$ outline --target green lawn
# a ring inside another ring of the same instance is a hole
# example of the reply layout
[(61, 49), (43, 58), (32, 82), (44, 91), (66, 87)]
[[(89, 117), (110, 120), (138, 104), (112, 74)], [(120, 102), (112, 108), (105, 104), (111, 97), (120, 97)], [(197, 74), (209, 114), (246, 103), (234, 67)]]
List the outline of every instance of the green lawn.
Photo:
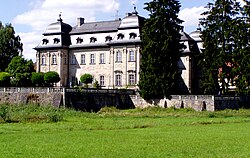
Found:
[[(195, 112), (191, 110), (184, 110), (151, 108), (142, 110), (118, 110), (111, 108), (107, 108), (97, 113), (91, 113), (77, 112), (70, 110), (56, 110), (56, 112), (63, 116), (63, 120), (58, 122), (48, 121), (27, 121), (27, 119), (14, 123), (0, 123), (0, 149), (1, 157), (71, 157), (92, 157), (96, 158), (101, 157), (168, 157), (228, 157), (250, 157), (250, 110), (244, 110), (234, 111), (230, 110), (215, 112)], [(42, 110), (31, 110), (28, 112), (22, 109), (20, 113), (20, 108), (11, 114), (14, 120), (21, 119), (21, 112), (23, 116), (40, 115)]]

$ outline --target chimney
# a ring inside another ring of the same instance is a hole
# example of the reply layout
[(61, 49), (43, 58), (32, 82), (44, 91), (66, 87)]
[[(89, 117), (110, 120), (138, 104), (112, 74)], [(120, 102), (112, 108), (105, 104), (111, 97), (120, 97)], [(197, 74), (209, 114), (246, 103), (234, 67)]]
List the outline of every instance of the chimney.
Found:
[(84, 18), (80, 17), (78, 17), (77, 20), (77, 26), (80, 27), (83, 23), (84, 25)]

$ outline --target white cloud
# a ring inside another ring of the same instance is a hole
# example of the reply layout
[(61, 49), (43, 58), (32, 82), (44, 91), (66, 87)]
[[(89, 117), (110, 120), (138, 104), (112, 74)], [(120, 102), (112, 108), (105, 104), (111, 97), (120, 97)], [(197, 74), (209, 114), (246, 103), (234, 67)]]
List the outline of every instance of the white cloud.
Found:
[(202, 6), (199, 7), (187, 8), (186, 8), (180, 11), (179, 18), (183, 20), (184, 20), (183, 25), (186, 27), (190, 26), (197, 27), (199, 23), (199, 19), (202, 18), (201, 13), (203, 13), (206, 9)]
[(33, 1), (29, 4), (33, 9), (29, 11), (19, 15), (14, 18), (13, 24), (25, 25), (31, 27), (30, 32), (22, 33), (17, 33), (21, 38), (24, 45), (24, 49), (23, 54), (25, 58), (30, 58), (34, 60), (35, 58), (35, 50), (31, 49), (39, 43), (42, 37), (42, 34), (50, 23), (56, 22), (58, 16), (62, 11), (62, 18), (64, 22), (68, 23), (73, 26), (76, 25), (76, 21), (77, 17), (84, 17), (88, 21), (95, 21), (96, 12), (101, 13), (114, 13), (119, 7), (119, 3), (115, 0), (57, 0), (37, 0)]

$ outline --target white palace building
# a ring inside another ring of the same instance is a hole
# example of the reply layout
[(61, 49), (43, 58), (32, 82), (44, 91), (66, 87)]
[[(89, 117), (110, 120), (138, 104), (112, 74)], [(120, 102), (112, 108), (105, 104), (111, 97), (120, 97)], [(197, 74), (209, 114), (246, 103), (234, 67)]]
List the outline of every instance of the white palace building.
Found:
[[(137, 12), (136, 11), (127, 14), (123, 19), (118, 19), (111, 21), (106, 21), (85, 23), (83, 18), (77, 18), (77, 25), (72, 27), (68, 24), (64, 23), (60, 16), (57, 22), (50, 24), (47, 28), (40, 43), (34, 49), (37, 51), (36, 56), (37, 72), (57, 71), (61, 79), (57, 86), (72, 86), (81, 84), (79, 82), (81, 75), (87, 73), (91, 74), (101, 87), (106, 88), (136, 88), (139, 80), (140, 60), (142, 46), (141, 37), (141, 31), (145, 18), (139, 16)], [(189, 35), (183, 32), (181, 41), (186, 45), (186, 47), (179, 63), (180, 70), (183, 80), (179, 85), (188, 93), (192, 93), (196, 86), (196, 76), (194, 67), (195, 63), (194, 55), (201, 52), (199, 48), (201, 41), (199, 31), (195, 31)]]

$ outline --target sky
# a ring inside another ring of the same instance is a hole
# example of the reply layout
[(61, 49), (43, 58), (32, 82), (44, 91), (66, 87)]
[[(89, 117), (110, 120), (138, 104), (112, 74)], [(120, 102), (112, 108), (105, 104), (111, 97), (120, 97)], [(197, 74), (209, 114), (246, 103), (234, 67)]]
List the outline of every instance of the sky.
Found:
[[(148, 12), (143, 8), (145, 7), (144, 3), (151, 1), (149, 0), (2, 0), (0, 8), (0, 21), (4, 24), (11, 23), (14, 28), (17, 36), (19, 35), (23, 44), (23, 52), (24, 58), (29, 59), (35, 60), (36, 52), (33, 48), (37, 46), (42, 38), (44, 32), (49, 24), (56, 22), (59, 17), (60, 12), (61, 13), (63, 22), (70, 24), (71, 26), (75, 26), (77, 18), (81, 17), (85, 18), (85, 22), (102, 21), (112, 20), (117, 17), (121, 18), (125, 17), (125, 14), (133, 11), (134, 4), (139, 14), (139, 15), (144, 17), (148, 17)], [(184, 31), (188, 33), (196, 30), (199, 22), (200, 14), (206, 10), (205, 7), (208, 2), (213, 2), (213, 0), (180, 0), (181, 6), (181, 10), (179, 13), (179, 18), (183, 20)]]

